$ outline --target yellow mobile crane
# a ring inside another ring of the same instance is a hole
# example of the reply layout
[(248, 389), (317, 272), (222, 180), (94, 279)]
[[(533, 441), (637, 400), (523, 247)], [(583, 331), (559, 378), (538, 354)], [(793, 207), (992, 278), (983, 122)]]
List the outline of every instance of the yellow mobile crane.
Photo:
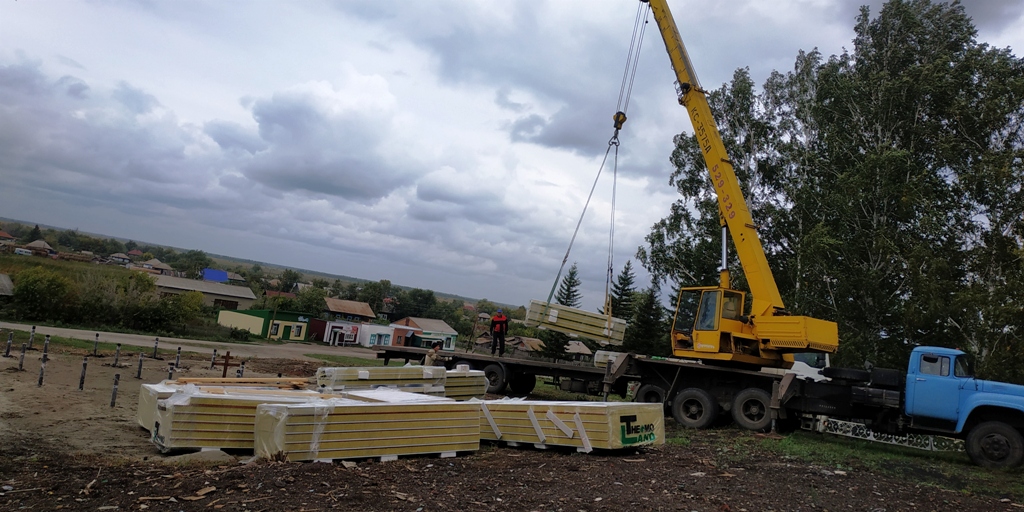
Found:
[[(706, 92), (700, 85), (666, 0), (639, 0), (648, 3), (663, 39), (676, 75), (678, 102), (687, 109), (717, 196), (722, 228), (722, 261), (719, 286), (683, 288), (682, 292), (699, 292), (701, 296), (692, 331), (688, 334), (677, 327), (674, 318), (671, 336), (673, 354), (679, 357), (740, 364), (789, 368), (792, 364), (792, 352), (835, 352), (838, 346), (837, 323), (809, 317), (790, 315), (786, 310), (732, 165), (712, 114)], [(726, 262), (726, 232), (730, 233), (750, 289), (751, 305), (746, 311), (746, 293), (732, 288)], [(676, 318), (682, 296), (681, 292), (676, 309)]]

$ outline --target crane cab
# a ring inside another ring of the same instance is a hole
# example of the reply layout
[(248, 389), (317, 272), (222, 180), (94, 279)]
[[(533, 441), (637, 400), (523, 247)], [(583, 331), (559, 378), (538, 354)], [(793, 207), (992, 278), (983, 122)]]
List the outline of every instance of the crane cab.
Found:
[[(761, 347), (748, 312), (746, 292), (720, 287), (691, 287), (681, 289), (671, 334), (673, 356), (713, 361), (738, 363), (742, 365), (788, 367), (792, 365), (792, 358), (764, 352)], [(695, 306), (695, 314), (684, 311)], [(683, 299), (684, 294), (692, 295), (688, 300)]]

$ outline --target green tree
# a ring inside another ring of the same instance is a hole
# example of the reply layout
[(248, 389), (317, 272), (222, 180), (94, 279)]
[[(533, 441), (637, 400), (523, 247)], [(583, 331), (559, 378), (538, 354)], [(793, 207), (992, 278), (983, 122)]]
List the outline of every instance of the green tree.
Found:
[(38, 225), (35, 225), (29, 233), (23, 240), (24, 243), (28, 243), (34, 241), (42, 239), (43, 237), (42, 233)]
[(345, 292), (345, 287), (343, 283), (339, 279), (335, 279), (328, 290), (329, 296), (334, 297), (342, 297)]
[(299, 291), (296, 295), (297, 307), (296, 311), (318, 318), (322, 316), (327, 305), (324, 300), (327, 295), (327, 291), (321, 288), (311, 286)]
[[(575, 261), (562, 280), (554, 297), (557, 304), (577, 308), (581, 305), (582, 297), (579, 289), (581, 285), (577, 265)], [(543, 355), (554, 359), (567, 359), (568, 355), (566, 351), (570, 339), (569, 335), (559, 332), (548, 330), (543, 330), (540, 339), (544, 342)]]
[(355, 300), (367, 303), (375, 313), (381, 312), (384, 307), (384, 299), (390, 296), (393, 289), (389, 280), (379, 280), (381, 281), (363, 283), (359, 288)]
[(74, 306), (75, 300), (71, 281), (51, 270), (41, 267), (34, 267), (21, 271), (15, 276), (12, 303), (20, 319), (29, 320), (63, 320), (69, 308)]
[(196, 279), (202, 279), (202, 270), (213, 266), (213, 260), (204, 252), (200, 250), (190, 250), (178, 256), (171, 264), (174, 269), (185, 273), (187, 278)]
[(668, 330), (665, 320), (665, 311), (660, 302), (658, 285), (655, 281), (649, 288), (635, 293), (633, 300), (635, 306), (624, 334), (623, 349), (631, 352), (656, 356), (668, 356), (671, 352), (667, 334)]
[(279, 278), (279, 285), (278, 290), (284, 292), (291, 292), (296, 283), (300, 282), (303, 276), (297, 271), (290, 269), (285, 269)]
[(617, 276), (615, 281), (612, 286), (610, 302), (611, 302), (611, 314), (618, 318), (627, 319), (631, 317), (633, 313), (633, 296), (636, 292), (635, 285), (635, 275), (632, 268), (631, 261), (627, 260), (622, 270)]

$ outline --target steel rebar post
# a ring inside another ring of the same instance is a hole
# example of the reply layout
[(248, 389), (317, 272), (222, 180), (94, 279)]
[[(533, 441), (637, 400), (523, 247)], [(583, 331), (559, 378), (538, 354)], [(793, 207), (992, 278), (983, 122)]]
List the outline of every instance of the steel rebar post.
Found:
[(157, 337), (154, 342), (153, 356), (153, 359), (157, 359), (158, 346), (159, 342), (159, 338)]
[(50, 341), (50, 335), (47, 334), (45, 337), (44, 344), (42, 359), (43, 363), (45, 364), (45, 363), (48, 359), (48, 349)]
[(210, 369), (212, 370), (216, 368), (217, 350), (213, 348), (213, 352)]
[(31, 349), (33, 345), (35, 332), (36, 327), (32, 326), (31, 328), (30, 335), (28, 343), (28, 348)]
[(139, 357), (138, 368), (136, 378), (141, 380), (142, 376), (143, 362), (144, 358), (144, 354), (140, 352)]
[(180, 368), (181, 347), (179, 346), (177, 349), (177, 353), (174, 365), (175, 370), (176, 369)]
[(80, 374), (79, 388), (80, 391), (84, 390), (84, 384), (86, 376), (87, 364), (88, 360), (88, 356), (83, 357), (81, 376)]
[(27, 344), (23, 343), (18, 367), (19, 371), (23, 370), (24, 361), (26, 353), (27, 348)]
[(119, 357), (120, 353), (121, 345), (119, 342), (116, 346), (115, 354), (115, 358), (113, 363), (113, 367), (118, 367), (119, 363)]
[(6, 346), (4, 357), (10, 357), (10, 351), (12, 346), (13, 340), (13, 333), (10, 333), (7, 341)]
[(98, 355), (98, 354), (99, 333), (95, 334), (94, 346), (93, 355), (94, 357)]
[(118, 386), (120, 378), (120, 374), (115, 374), (114, 379), (114, 383), (111, 398), (110, 407), (112, 408), (115, 406), (117, 394)]
[(46, 365), (45, 356), (42, 363), (41, 363), (38, 381), (37, 383), (37, 387), (41, 387), (43, 384), (45, 368)]

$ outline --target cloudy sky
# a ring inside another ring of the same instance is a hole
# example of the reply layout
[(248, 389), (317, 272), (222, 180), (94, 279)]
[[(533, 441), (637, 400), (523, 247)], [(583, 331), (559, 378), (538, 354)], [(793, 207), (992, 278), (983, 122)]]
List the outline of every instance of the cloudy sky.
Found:
[[(0, 1), (0, 216), (285, 265), (518, 304), (546, 298), (612, 134), (611, 122), (637, 4), (632, 0), (397, 1), (393, 2), (58, 1)], [(669, 0), (703, 85), (717, 87), (746, 65), (760, 84), (772, 69), (788, 71), (798, 50), (817, 47), (827, 56), (850, 48), (858, 2), (843, 0)], [(691, 129), (684, 110), (676, 105), (668, 59), (654, 29), (646, 37), (621, 144), (615, 214), (615, 265), (617, 273), (674, 198), (667, 181), (673, 134)], [(602, 303), (612, 200), (611, 173), (602, 177), (569, 261), (578, 261), (588, 309)], [(1020, 53), (1024, 45), (1024, 3), (1017, 0), (969, 0), (964, 3), (979, 29), (979, 40)]]

